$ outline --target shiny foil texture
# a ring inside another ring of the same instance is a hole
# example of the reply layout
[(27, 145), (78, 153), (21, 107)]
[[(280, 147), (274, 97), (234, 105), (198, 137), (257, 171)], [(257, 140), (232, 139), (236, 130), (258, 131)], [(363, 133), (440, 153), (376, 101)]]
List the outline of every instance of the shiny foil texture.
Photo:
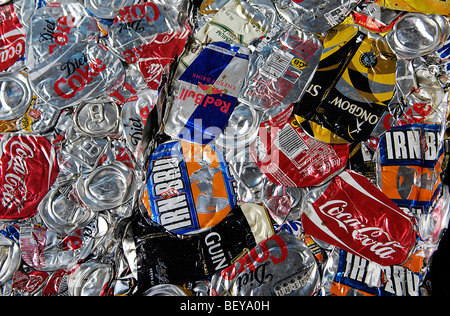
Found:
[(55, 150), (47, 139), (40, 136), (6, 134), (0, 136), (1, 155), (0, 162), (0, 190), (2, 197), (2, 203), (0, 209), (0, 219), (23, 219), (34, 215), (37, 211), (37, 207), (55, 181), (59, 170), (56, 158)]
[(330, 183), (321, 188), (311, 190), (305, 200), (307, 204), (301, 217), (305, 233), (364, 258), (382, 265), (390, 265), (401, 264), (407, 260), (416, 241), (415, 219), (404, 212), (366, 178), (354, 172), (344, 171), (333, 179)]

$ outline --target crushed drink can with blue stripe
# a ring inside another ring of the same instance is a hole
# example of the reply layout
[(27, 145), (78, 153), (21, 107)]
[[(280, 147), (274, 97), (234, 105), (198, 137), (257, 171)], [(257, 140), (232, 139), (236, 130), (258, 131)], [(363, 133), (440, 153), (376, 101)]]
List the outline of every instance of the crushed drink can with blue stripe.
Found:
[(211, 145), (202, 146), (182, 141), (170, 141), (160, 145), (149, 158), (149, 162), (146, 187), (143, 193), (142, 201), (146, 208), (151, 220), (163, 226), (168, 230), (178, 234), (184, 234), (198, 232), (209, 227), (213, 227), (227, 216), (236, 204), (236, 199), (234, 191), (234, 178), (230, 176), (224, 157)]
[(235, 105), (247, 71), (249, 55), (249, 49), (241, 45), (218, 42), (207, 46), (174, 83), (173, 92), (173, 99), (167, 121), (165, 125), (165, 132), (170, 136), (201, 144), (207, 144), (219, 137), (228, 122)]

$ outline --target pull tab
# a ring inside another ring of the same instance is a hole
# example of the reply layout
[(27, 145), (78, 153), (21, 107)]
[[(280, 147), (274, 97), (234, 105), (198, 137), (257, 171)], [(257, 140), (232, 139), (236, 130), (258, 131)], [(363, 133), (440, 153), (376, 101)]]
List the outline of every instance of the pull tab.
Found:
[(103, 121), (104, 119), (103, 106), (100, 104), (93, 104), (89, 106), (89, 117), (91, 121), (95, 123), (99, 123)]
[(94, 141), (90, 140), (86, 140), (88, 141), (83, 142), (82, 147), (83, 152), (84, 152), (89, 156), (93, 158), (95, 158), (101, 153), (102, 149), (101, 147), (97, 145)]

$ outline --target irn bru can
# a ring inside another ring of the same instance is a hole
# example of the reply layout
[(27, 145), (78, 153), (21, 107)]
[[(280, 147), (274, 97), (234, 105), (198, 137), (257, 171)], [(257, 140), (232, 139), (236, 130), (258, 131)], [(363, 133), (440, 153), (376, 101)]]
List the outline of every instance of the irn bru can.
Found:
[(234, 189), (234, 180), (230, 175), (223, 156), (211, 145), (202, 146), (182, 141), (170, 141), (160, 145), (153, 153), (149, 159), (146, 186), (144, 190), (142, 200), (152, 220), (162, 225), (167, 229), (175, 233), (183, 234), (197, 232), (203, 229), (214, 226), (227, 216), (231, 209), (236, 205)]

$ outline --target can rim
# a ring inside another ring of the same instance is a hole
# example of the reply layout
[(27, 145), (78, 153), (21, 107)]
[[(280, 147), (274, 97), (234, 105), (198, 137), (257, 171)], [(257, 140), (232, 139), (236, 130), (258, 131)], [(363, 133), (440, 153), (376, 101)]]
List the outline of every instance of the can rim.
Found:
[[(422, 13), (416, 12), (411, 12), (401, 17), (394, 25), (392, 31), (387, 37), (388, 43), (392, 50), (399, 56), (406, 59), (418, 57), (429, 53), (437, 49), (442, 43), (443, 31), (439, 22), (434, 19), (434, 18)], [(399, 29), (405, 20), (410, 20), (412, 19), (418, 19), (422, 20), (433, 27), (436, 32), (436, 36), (433, 37), (434, 41), (427, 47), (420, 49), (416, 45), (412, 48), (407, 46), (399, 39), (398, 35)]]
[[(4, 72), (0, 74), (0, 102), (2, 106), (0, 110), (0, 119), (4, 120), (8, 120), (18, 118), (23, 115), (26, 111), (32, 100), (32, 96), (31, 87), (27, 76), (20, 72)], [(19, 85), (23, 92), (22, 100), (16, 105), (12, 107), (6, 104), (5, 103), (5, 94), (6, 92), (3, 83), (9, 81), (13, 82)], [(4, 105), (9, 106), (8, 114), (2, 113), (4, 109)]]
[[(88, 136), (97, 137), (102, 137), (115, 132), (118, 128), (119, 124), (119, 110), (116, 104), (113, 102), (98, 100), (93, 100), (86, 102), (82, 102), (75, 112), (73, 120), (76, 126), (81, 133)], [(80, 121), (80, 114), (89, 104), (101, 104), (104, 112), (105, 112), (105, 105), (110, 105), (110, 108), (115, 112), (112, 114), (111, 121), (114, 124), (110, 124), (101, 130), (95, 131), (89, 130), (88, 126), (84, 126)]]

